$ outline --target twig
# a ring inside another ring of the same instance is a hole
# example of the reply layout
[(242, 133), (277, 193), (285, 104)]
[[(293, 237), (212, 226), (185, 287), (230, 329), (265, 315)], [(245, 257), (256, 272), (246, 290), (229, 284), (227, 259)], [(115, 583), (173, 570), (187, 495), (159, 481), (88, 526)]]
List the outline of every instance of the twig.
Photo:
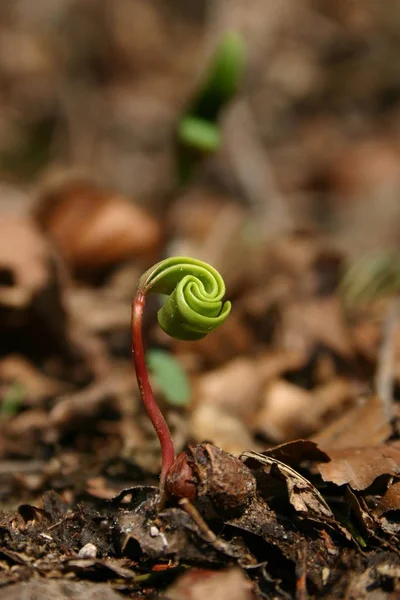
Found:
[(385, 416), (389, 422), (393, 415), (393, 398), (394, 380), (395, 358), (395, 349), (396, 332), (398, 324), (400, 300), (397, 296), (391, 302), (385, 320), (382, 333), (382, 340), (378, 358), (377, 368), (375, 378), (375, 385), (378, 396), (382, 404)]

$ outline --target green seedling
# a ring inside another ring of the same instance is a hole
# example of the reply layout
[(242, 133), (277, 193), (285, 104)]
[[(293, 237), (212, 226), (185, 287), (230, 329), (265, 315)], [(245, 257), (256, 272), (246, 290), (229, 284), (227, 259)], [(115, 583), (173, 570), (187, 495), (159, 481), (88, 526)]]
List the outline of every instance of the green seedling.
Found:
[(178, 125), (178, 169), (181, 183), (185, 183), (192, 173), (193, 169), (202, 157), (219, 149), (221, 142), (221, 131), (219, 120), (222, 111), (237, 92), (245, 66), (245, 46), (242, 38), (238, 33), (229, 32), (224, 35), (215, 52), (208, 71), (197, 92), (185, 111)]
[(148, 270), (139, 281), (136, 295), (132, 305), (132, 356), (142, 401), (159, 439), (161, 448), (162, 462), (160, 480), (160, 491), (163, 496), (166, 475), (175, 461), (175, 451), (170, 430), (153, 395), (146, 364), (143, 346), (142, 331), (143, 312), (147, 295), (153, 293), (167, 295), (166, 301), (158, 313), (158, 321), (162, 329), (173, 338), (184, 340), (199, 340), (214, 330), (225, 321), (231, 310), (231, 303), (223, 300), (225, 293), (225, 285), (221, 276), (213, 267), (201, 261), (185, 257), (173, 257), (160, 262)]

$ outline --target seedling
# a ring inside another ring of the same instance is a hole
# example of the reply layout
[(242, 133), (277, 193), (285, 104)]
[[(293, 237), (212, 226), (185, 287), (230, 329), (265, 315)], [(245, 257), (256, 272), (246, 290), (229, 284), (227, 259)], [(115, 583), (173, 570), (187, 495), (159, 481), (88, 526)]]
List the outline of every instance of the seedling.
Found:
[(196, 165), (200, 162), (202, 158), (218, 150), (221, 144), (222, 136), (220, 121), (221, 114), (237, 92), (244, 72), (246, 51), (244, 41), (238, 32), (227, 32), (220, 40), (205, 76), (188, 105), (178, 124), (177, 136), (178, 140), (177, 156), (178, 172), (181, 184), (186, 183), (191, 176)]
[(160, 492), (163, 497), (166, 477), (175, 460), (175, 451), (170, 430), (154, 397), (151, 387), (145, 360), (142, 335), (142, 324), (145, 301), (148, 294), (155, 293), (167, 295), (166, 301), (158, 313), (158, 321), (162, 329), (172, 337), (182, 340), (199, 340), (214, 330), (225, 321), (231, 311), (231, 303), (223, 300), (225, 293), (225, 285), (221, 276), (213, 267), (201, 261), (185, 257), (172, 257), (158, 263), (147, 271), (139, 281), (136, 295), (132, 305), (132, 356), (142, 401), (160, 441), (162, 460), (160, 479)]

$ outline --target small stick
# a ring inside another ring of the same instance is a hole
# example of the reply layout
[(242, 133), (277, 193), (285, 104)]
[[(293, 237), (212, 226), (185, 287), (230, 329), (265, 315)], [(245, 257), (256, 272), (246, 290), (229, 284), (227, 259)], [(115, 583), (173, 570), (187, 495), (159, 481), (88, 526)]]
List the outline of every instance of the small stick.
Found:
[(378, 396), (382, 404), (385, 415), (389, 422), (393, 416), (393, 397), (394, 379), (395, 357), (395, 349), (396, 331), (398, 326), (398, 322), (400, 302), (400, 298), (394, 298), (391, 302), (385, 320), (383, 327), (381, 347), (379, 351), (378, 362), (375, 378), (375, 385)]

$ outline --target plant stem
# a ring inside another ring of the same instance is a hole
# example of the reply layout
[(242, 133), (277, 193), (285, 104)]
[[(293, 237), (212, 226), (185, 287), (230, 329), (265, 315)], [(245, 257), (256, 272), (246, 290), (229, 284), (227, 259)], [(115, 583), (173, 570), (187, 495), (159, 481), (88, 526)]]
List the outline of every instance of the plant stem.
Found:
[(131, 327), (132, 337), (132, 358), (136, 373), (140, 394), (145, 408), (159, 439), (161, 447), (162, 462), (160, 478), (160, 490), (162, 497), (164, 494), (164, 487), (166, 474), (173, 463), (175, 458), (175, 453), (171, 433), (169, 428), (154, 397), (148, 375), (143, 347), (142, 330), (143, 313), (145, 304), (145, 293), (141, 290), (139, 290), (132, 304), (132, 323)]

